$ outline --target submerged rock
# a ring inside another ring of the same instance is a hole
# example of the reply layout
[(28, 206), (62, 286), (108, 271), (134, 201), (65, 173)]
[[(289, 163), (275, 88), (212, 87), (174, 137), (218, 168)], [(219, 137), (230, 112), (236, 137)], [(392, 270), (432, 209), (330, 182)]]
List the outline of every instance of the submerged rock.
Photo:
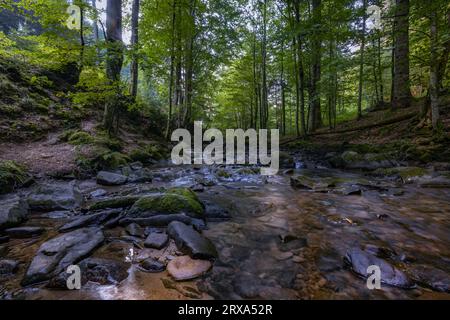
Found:
[(181, 222), (176, 221), (171, 223), (168, 227), (168, 233), (171, 238), (174, 239), (177, 246), (179, 250), (195, 259), (210, 259), (217, 258), (218, 254), (215, 247), (211, 241), (200, 234), (191, 227)]
[[(78, 265), (81, 271), (81, 284), (83, 285), (90, 281), (102, 285), (115, 285), (126, 279), (128, 275), (129, 264), (124, 262), (110, 259), (96, 258), (89, 258), (80, 262)], [(67, 281), (70, 275), (65, 270), (51, 279), (46, 286), (46, 288), (67, 290)]]
[(167, 270), (174, 280), (179, 281), (185, 281), (194, 279), (199, 277), (205, 274), (211, 269), (212, 265), (210, 261), (204, 260), (196, 260), (192, 259), (188, 256), (183, 256), (175, 258), (168, 263)]
[(6, 229), (5, 232), (10, 238), (29, 238), (40, 235), (45, 231), (45, 229), (41, 227), (17, 227), (19, 228), (14, 228)]
[(368, 277), (367, 271), (368, 267), (374, 265), (380, 267), (381, 271), (381, 282), (385, 284), (397, 287), (408, 289), (414, 287), (414, 283), (408, 278), (406, 274), (399, 270), (397, 268), (386, 261), (373, 255), (358, 248), (354, 248), (348, 251), (344, 259), (345, 263), (350, 267), (353, 272), (360, 276), (364, 278)]
[(163, 248), (168, 244), (168, 239), (169, 241), (167, 234), (163, 233), (150, 233), (146, 239), (144, 243), (145, 248), (150, 248), (157, 249), (159, 250)]
[(66, 270), (67, 267), (79, 261), (87, 256), (104, 241), (104, 236), (102, 231), (98, 228), (85, 228), (61, 235), (42, 244), (30, 265), (22, 282), (22, 285), (29, 285), (48, 280)]
[(128, 179), (126, 176), (120, 174), (104, 171), (102, 171), (98, 173), (97, 178), (97, 183), (101, 185), (108, 186), (115, 186), (122, 185), (126, 183)]
[(13, 227), (18, 225), (27, 219), (28, 213), (29, 208), (27, 202), (18, 196), (14, 196), (9, 198), (0, 198), (0, 230), (10, 227)]
[(144, 197), (138, 200), (132, 207), (128, 216), (130, 218), (142, 218), (164, 214), (177, 214), (184, 213), (191, 217), (198, 218), (203, 216), (204, 212), (204, 208), (197, 196), (191, 189), (185, 188), (176, 188), (168, 190), (166, 193), (160, 194), (156, 194)]
[(185, 224), (194, 226), (197, 230), (201, 230), (207, 228), (203, 220), (192, 218), (183, 214), (172, 214), (170, 215), (159, 215), (153, 216), (146, 218), (125, 218), (120, 220), (120, 225), (127, 225), (131, 223), (135, 223), (141, 226), (146, 227), (167, 227), (171, 223), (175, 221), (181, 222)]
[(139, 264), (139, 270), (150, 273), (156, 273), (163, 272), (166, 268), (166, 266), (162, 263), (152, 258), (147, 258)]
[(3, 276), (12, 274), (16, 272), (18, 268), (19, 264), (17, 261), (13, 260), (8, 260), (4, 259), (6, 260), (0, 260), (0, 276)]
[(303, 189), (307, 189), (317, 191), (325, 191), (330, 187), (334, 186), (334, 184), (330, 179), (324, 178), (313, 177), (309, 177), (305, 175), (296, 175), (298, 176), (291, 177), (290, 182), (291, 180), (291, 184), (294, 188)]
[(74, 182), (70, 183), (65, 183), (57, 182), (59, 183), (43, 184), (37, 187), (35, 191), (30, 194), (28, 198), (28, 202), (30, 209), (45, 212), (64, 210), (72, 210), (82, 205), (83, 201), (83, 197)]
[(431, 288), (436, 291), (450, 293), (450, 275), (442, 270), (426, 265), (414, 265), (408, 270), (408, 274), (419, 284), (425, 287)]

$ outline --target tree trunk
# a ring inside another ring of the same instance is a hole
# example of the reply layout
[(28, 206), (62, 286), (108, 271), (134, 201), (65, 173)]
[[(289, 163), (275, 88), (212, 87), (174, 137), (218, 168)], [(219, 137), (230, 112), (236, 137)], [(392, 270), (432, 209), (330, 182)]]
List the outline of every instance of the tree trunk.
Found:
[(263, 7), (263, 28), (262, 51), (262, 95), (261, 118), (261, 128), (266, 129), (268, 125), (268, 99), (267, 76), (267, 0), (264, 0)]
[(394, 85), (392, 109), (405, 108), (410, 106), (411, 95), (410, 88), (410, 73), (409, 69), (410, 65), (409, 60), (409, 12), (410, 4), (409, 0), (396, 0), (394, 24), (394, 77), (393, 81)]
[(321, 18), (321, 0), (312, 0), (312, 18), (314, 25), (315, 31), (313, 32), (312, 47), (312, 63), (311, 86), (311, 98), (310, 125), (309, 127), (311, 131), (315, 131), (317, 129), (322, 125), (321, 104), (320, 99), (319, 84), (321, 76)]
[(430, 100), (431, 104), (432, 124), (434, 129), (438, 129), (440, 119), (439, 110), (439, 73), (438, 66), (439, 68), (438, 57), (438, 45), (439, 47), (438, 38), (438, 14), (435, 10), (430, 14), (431, 34), (431, 44), (430, 67)]
[(107, 3), (106, 16), (106, 35), (107, 47), (106, 70), (107, 76), (111, 85), (115, 86), (116, 90), (116, 97), (110, 99), (105, 105), (104, 118), (104, 126), (108, 131), (110, 135), (113, 131), (117, 131), (119, 122), (120, 86), (119, 82), (123, 61), (122, 23), (122, 0), (108, 0)]
[(168, 139), (170, 134), (172, 117), (173, 107), (173, 93), (174, 79), (175, 57), (175, 40), (176, 32), (175, 34), (176, 20), (176, 12), (177, 0), (173, 0), (172, 5), (172, 23), (171, 50), (170, 65), (169, 88), (169, 109), (166, 130), (166, 139)]
[(367, 16), (366, 12), (367, 4), (367, 0), (363, 0), (363, 18), (361, 36), (360, 57), (360, 65), (359, 78), (358, 111), (358, 119), (359, 121), (362, 117), (362, 107), (363, 89), (364, 67), (364, 57), (365, 45), (366, 23)]
[(131, 42), (133, 53), (131, 67), (131, 88), (130, 92), (133, 99), (136, 99), (138, 87), (138, 77), (139, 73), (138, 58), (138, 54), (137, 54), (139, 42), (139, 18), (140, 4), (140, 0), (133, 0), (132, 9), (132, 24), (131, 29), (132, 33), (131, 38)]

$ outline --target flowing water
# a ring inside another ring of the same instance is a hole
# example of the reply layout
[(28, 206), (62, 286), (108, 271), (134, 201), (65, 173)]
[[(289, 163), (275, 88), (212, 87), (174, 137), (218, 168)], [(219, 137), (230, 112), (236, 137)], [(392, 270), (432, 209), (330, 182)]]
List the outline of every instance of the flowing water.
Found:
[[(230, 219), (212, 219), (203, 234), (215, 244), (219, 252), (219, 258), (209, 273), (193, 282), (175, 283), (166, 273), (150, 274), (139, 271), (133, 262), (146, 255), (169, 256), (177, 252), (173, 244), (160, 252), (151, 252), (124, 241), (111, 241), (124, 234), (121, 228), (105, 231), (108, 244), (97, 250), (93, 256), (112, 258), (129, 263), (128, 278), (119, 284), (102, 286), (91, 282), (78, 291), (51, 290), (40, 286), (21, 288), (19, 284), (28, 264), (42, 242), (55, 236), (58, 232), (50, 232), (43, 238), (28, 240), (13, 240), (8, 243), (9, 252), (7, 256), (22, 263), (18, 274), (2, 283), (8, 298), (47, 299), (195, 299), (229, 298), (234, 299), (403, 299), (450, 298), (450, 294), (437, 292), (421, 286), (408, 290), (383, 285), (381, 290), (368, 290), (365, 280), (344, 267), (343, 258), (349, 249), (359, 247), (384, 253), (406, 272), (416, 264), (437, 268), (450, 275), (450, 189), (424, 189), (415, 184), (397, 185), (389, 180), (376, 180), (359, 174), (327, 169), (313, 171), (318, 176), (360, 181), (369, 179), (374, 188), (366, 188), (362, 194), (345, 195), (335, 190), (314, 191), (294, 189), (289, 182), (292, 175), (310, 172), (304, 169), (298, 169), (271, 177), (250, 174), (241, 167), (226, 168), (232, 175), (223, 179), (214, 175), (215, 167), (200, 167), (170, 167), (153, 169), (156, 178), (152, 184), (105, 188), (111, 194), (136, 194), (147, 188), (195, 185), (200, 180), (216, 181), (198, 194), (208, 210), (227, 212)], [(55, 216), (51, 219), (34, 213), (26, 225), (41, 225), (52, 228), (62, 225), (68, 218)], [(80, 182), (80, 187), (87, 193), (96, 188), (95, 181)]]

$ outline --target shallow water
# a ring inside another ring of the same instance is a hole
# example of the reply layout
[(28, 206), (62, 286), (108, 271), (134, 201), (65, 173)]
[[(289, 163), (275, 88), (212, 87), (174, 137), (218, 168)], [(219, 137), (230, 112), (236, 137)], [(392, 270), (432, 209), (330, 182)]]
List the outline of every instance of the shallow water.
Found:
[[(57, 232), (49, 232), (43, 238), (24, 240), (12, 240), (8, 245), (10, 250), (7, 257), (21, 262), (19, 273), (12, 278), (2, 281), (7, 298), (46, 299), (191, 299), (229, 298), (234, 299), (401, 299), (450, 298), (449, 294), (436, 292), (420, 286), (410, 291), (383, 285), (381, 290), (368, 290), (365, 279), (360, 278), (344, 267), (343, 260), (347, 250), (354, 247), (379, 248), (389, 253), (399, 269), (407, 271), (416, 264), (428, 265), (450, 273), (450, 189), (423, 189), (414, 184), (397, 186), (390, 181), (364, 177), (360, 174), (327, 169), (314, 172), (317, 176), (343, 178), (358, 181), (365, 179), (382, 188), (368, 188), (360, 195), (344, 195), (334, 192), (318, 192), (294, 189), (290, 184), (291, 175), (306, 172), (297, 168), (294, 173), (265, 178), (259, 175), (238, 174), (240, 167), (226, 168), (233, 175), (228, 178), (216, 178), (211, 167), (172, 167), (154, 169), (157, 179), (152, 183), (103, 188), (111, 194), (144, 194), (153, 188), (177, 186), (191, 186), (201, 179), (217, 180), (214, 186), (208, 187), (198, 196), (208, 205), (228, 211), (232, 218), (226, 221), (210, 221), (204, 235), (212, 240), (219, 252), (219, 258), (210, 272), (199, 280), (176, 284), (166, 273), (149, 274), (139, 271), (134, 263), (144, 256), (177, 254), (173, 242), (166, 250), (171, 252), (155, 252), (148, 249), (141, 250), (131, 243), (111, 241), (125, 235), (122, 228), (105, 231), (108, 244), (97, 250), (93, 256), (112, 258), (129, 264), (129, 277), (120, 284), (104, 286), (90, 283), (78, 291), (49, 290), (40, 286), (22, 289), (19, 284), (28, 264), (43, 241), (55, 236)], [(41, 225), (55, 229), (68, 220), (59, 218), (50, 220), (34, 213), (26, 225)], [(80, 187), (87, 193), (98, 188), (91, 180), (80, 183)], [(394, 196), (390, 189), (396, 189)]]

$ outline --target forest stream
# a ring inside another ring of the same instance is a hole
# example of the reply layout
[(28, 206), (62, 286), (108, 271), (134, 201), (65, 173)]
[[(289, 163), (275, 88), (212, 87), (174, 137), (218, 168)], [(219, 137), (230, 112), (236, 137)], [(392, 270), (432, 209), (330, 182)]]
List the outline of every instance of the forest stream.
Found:
[[(251, 167), (172, 166), (168, 165), (149, 168), (153, 178), (153, 183), (133, 183), (111, 187), (99, 186), (94, 179), (75, 182), (89, 204), (121, 196), (142, 195), (172, 187), (191, 187), (205, 206), (207, 226), (201, 226), (203, 236), (211, 240), (219, 254), (210, 271), (194, 280), (176, 283), (165, 271), (157, 273), (143, 272), (139, 263), (149, 257), (164, 263), (180, 255), (172, 239), (166, 248), (160, 250), (144, 248), (142, 243), (146, 235), (128, 235), (123, 226), (104, 227), (105, 242), (90, 256), (117, 262), (112, 266), (101, 266), (90, 271), (93, 276), (104, 281), (89, 281), (79, 290), (49, 289), (45, 283), (22, 287), (20, 283), (30, 262), (43, 242), (58, 236), (57, 228), (86, 214), (86, 210), (60, 211), (46, 213), (32, 212), (28, 221), (22, 226), (44, 227), (46, 231), (41, 236), (25, 239), (12, 239), (1, 248), (7, 258), (19, 262), (19, 272), (4, 281), (0, 293), (8, 299), (256, 299), (406, 299), (449, 298), (448, 293), (450, 268), (450, 189), (423, 185), (418, 181), (402, 184), (386, 177), (378, 178), (360, 173), (327, 168), (307, 169), (297, 158), (296, 169), (282, 170), (277, 176), (265, 177), (255, 173)], [(365, 266), (368, 255), (383, 265), (382, 290), (369, 290), (359, 267)], [(299, 188), (298, 177), (307, 177), (315, 184)], [(164, 232), (164, 229), (147, 228), (145, 232)], [(24, 194), (34, 191), (34, 186), (18, 192)], [(48, 185), (62, 183), (54, 181), (44, 181)]]

